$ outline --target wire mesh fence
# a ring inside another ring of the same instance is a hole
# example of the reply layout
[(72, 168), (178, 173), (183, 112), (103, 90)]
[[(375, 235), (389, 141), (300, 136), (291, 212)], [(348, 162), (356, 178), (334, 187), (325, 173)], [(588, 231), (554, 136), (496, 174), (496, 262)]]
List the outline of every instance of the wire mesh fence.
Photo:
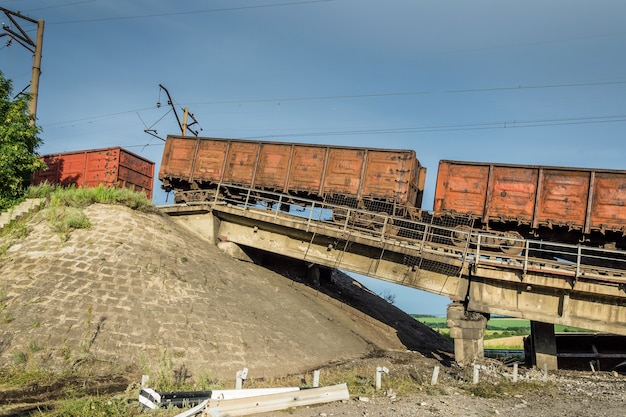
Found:
[(464, 262), (475, 264), (507, 261), (509, 265), (518, 264), (525, 270), (539, 263), (544, 267), (554, 267), (578, 277), (587, 277), (600, 279), (617, 277), (626, 284), (626, 279), (620, 278), (626, 270), (626, 253), (582, 246), (524, 239), (517, 233), (486, 232), (474, 229), (474, 219), (466, 216), (435, 216), (430, 212), (417, 210), (410, 220), (405, 209), (404, 216), (393, 215), (404, 212), (391, 201), (359, 201), (342, 196), (329, 196), (325, 202), (266, 191), (229, 186), (220, 188), (213, 193), (216, 204), (224, 204), (264, 216), (269, 221), (277, 221), (288, 216), (291, 221), (300, 221), (308, 230), (321, 229), (341, 231), (345, 241), (343, 245), (337, 245), (336, 250), (345, 250), (357, 236), (377, 242), (392, 242), (410, 249), (401, 262), (412, 272), (418, 274), (423, 270), (456, 277), (461, 273)]

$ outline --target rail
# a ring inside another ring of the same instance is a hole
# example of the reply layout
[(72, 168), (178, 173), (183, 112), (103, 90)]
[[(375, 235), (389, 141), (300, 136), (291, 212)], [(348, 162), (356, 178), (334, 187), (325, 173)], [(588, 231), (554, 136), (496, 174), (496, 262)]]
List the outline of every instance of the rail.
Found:
[(530, 271), (541, 271), (573, 282), (582, 279), (620, 287), (626, 290), (626, 252), (556, 242), (506, 237), (471, 229), (472, 220), (462, 217), (454, 218), (433, 216), (431, 212), (421, 211), (414, 220), (392, 216), (383, 211), (376, 212), (343, 206), (270, 191), (231, 186), (220, 188), (209, 203), (215, 206), (225, 206), (260, 216), (266, 222), (276, 222), (288, 220), (307, 232), (324, 230), (337, 232), (354, 237), (358, 236), (379, 244), (387, 244), (413, 250), (417, 258), (423, 253), (443, 253), (470, 266), (491, 265), (496, 267), (519, 270), (524, 274)]

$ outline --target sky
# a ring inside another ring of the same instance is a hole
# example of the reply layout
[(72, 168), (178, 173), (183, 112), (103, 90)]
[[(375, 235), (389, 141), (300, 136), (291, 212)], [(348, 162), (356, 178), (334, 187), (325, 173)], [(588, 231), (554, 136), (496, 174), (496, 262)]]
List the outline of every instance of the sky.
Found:
[[(161, 85), (168, 89), (180, 118), (185, 107), (194, 115), (201, 136), (402, 149), (413, 149), (428, 171), (423, 207), (430, 210), (439, 160), (454, 160), (597, 168), (625, 169), (624, 129), (626, 125), (626, 2), (622, 0), (522, 0), (176, 0), (0, 0), (0, 6), (45, 23), (37, 116), (43, 142), (38, 152), (45, 154), (120, 146), (155, 162), (158, 173), (165, 136), (181, 132)], [(375, 292), (395, 295), (395, 305), (410, 313), (444, 315), (448, 298), (363, 277), (356, 277)], [(0, 38), (0, 71), (13, 82), (15, 94), (30, 84), (33, 54), (6, 36)], [(156, 177), (154, 203), (171, 203)], [(34, 40), (37, 25), (17, 19)], [(0, 12), (0, 20), (14, 29), (13, 24)], [(149, 129), (162, 139), (143, 132)]]

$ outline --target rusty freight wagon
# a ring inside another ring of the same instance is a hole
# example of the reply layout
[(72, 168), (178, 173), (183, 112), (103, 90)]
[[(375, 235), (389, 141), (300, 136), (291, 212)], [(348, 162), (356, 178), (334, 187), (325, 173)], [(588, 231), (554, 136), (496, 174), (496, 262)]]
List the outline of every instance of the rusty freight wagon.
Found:
[(154, 163), (144, 158), (130, 152), (120, 147), (107, 148), (63, 153), (42, 156), (41, 158), (48, 166), (47, 170), (36, 172), (34, 176), (34, 183), (38, 184), (46, 181), (53, 184), (59, 184), (64, 186), (73, 185), (80, 187), (94, 187), (100, 185), (111, 187), (123, 187), (146, 193), (147, 198), (152, 199), (154, 172)]
[(559, 167), (449, 161), (442, 160), (439, 164), (434, 203), (435, 215), (461, 215), (475, 217), (478, 227), (500, 234), (505, 238), (537, 238), (576, 244), (581, 243), (598, 247), (626, 249), (626, 171), (616, 170)]
[(407, 215), (407, 208), (420, 207), (424, 188), (425, 169), (420, 164), (413, 150), (398, 150), (230, 139), (167, 136), (159, 176), (166, 191), (175, 191), (175, 202), (211, 200), (217, 191), (237, 196), (235, 185), (260, 190), (271, 191), (369, 210), (403, 216)]

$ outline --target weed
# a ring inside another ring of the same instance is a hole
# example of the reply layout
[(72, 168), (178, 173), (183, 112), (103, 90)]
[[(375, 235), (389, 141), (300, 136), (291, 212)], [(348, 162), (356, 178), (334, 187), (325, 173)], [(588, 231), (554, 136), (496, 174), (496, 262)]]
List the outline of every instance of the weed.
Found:
[(70, 232), (75, 229), (82, 229), (89, 228), (90, 226), (89, 220), (81, 209), (73, 207), (59, 206), (51, 206), (47, 212), (47, 219), (52, 230), (60, 234), (63, 241), (67, 241)]
[(54, 206), (64, 206), (80, 208), (86, 207), (94, 203), (115, 204), (123, 205), (135, 210), (147, 212), (155, 212), (156, 210), (153, 205), (144, 193), (137, 192), (124, 188), (112, 188), (101, 186), (88, 188), (78, 188), (71, 186), (67, 188), (56, 188), (49, 194), (50, 200), (50, 204)]
[(115, 416), (119, 417), (136, 415), (137, 405), (133, 404), (127, 396), (116, 396), (111, 398), (90, 396), (81, 398), (72, 399), (56, 404), (52, 410), (48, 411), (40, 411), (32, 415), (35, 416), (58, 417), (82, 417), (86, 416), (97, 417)]
[[(0, 369), (0, 386), (5, 386), (16, 387), (25, 386), (34, 383), (44, 383), (48, 381), (52, 378), (51, 374), (38, 367), (30, 367), (26, 368), (22, 367), (10, 367), (5, 369)], [(26, 359), (26, 355), (22, 352), (13, 352), (14, 360), (15, 360), (16, 355), (19, 356), (18, 360), (22, 360)]]
[(29, 353), (35, 353), (41, 351), (43, 348), (35, 341), (30, 341), (27, 346)]
[(14, 351), (12, 355), (13, 355), (13, 360), (16, 365), (23, 365), (27, 363), (28, 361), (28, 356), (25, 352), (21, 351)]
[(0, 320), (5, 323), (9, 323), (13, 321), (14, 317), (6, 310), (7, 308), (7, 300), (8, 296), (4, 287), (0, 287)]
[(474, 396), (484, 398), (490, 398), (506, 396), (532, 391), (545, 390), (546, 386), (536, 382), (520, 382), (514, 383), (504, 380), (497, 383), (481, 382), (469, 386), (465, 389)]

